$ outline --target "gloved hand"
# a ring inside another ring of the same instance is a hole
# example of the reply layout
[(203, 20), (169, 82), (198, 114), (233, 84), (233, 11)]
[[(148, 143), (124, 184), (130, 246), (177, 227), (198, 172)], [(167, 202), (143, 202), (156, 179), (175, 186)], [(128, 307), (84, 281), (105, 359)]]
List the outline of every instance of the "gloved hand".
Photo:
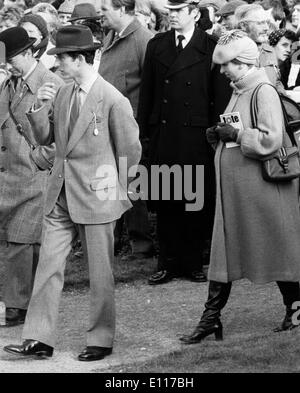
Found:
[(208, 143), (212, 145), (218, 143), (219, 139), (219, 136), (215, 129), (216, 129), (216, 126), (215, 126), (208, 128), (206, 131), (206, 136)]
[(220, 139), (224, 142), (229, 142), (233, 141), (236, 142), (238, 135), (238, 129), (235, 128), (229, 124), (221, 122), (219, 122), (216, 127), (216, 132), (219, 136)]

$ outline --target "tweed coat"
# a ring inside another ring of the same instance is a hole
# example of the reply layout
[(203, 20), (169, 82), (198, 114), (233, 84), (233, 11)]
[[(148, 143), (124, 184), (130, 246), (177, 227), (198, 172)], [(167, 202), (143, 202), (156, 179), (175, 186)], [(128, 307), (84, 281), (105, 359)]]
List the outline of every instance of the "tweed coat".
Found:
[[(57, 147), (54, 165), (49, 180), (45, 210), (45, 214), (49, 214), (53, 209), (64, 183), (69, 213), (73, 222), (81, 224), (105, 224), (116, 220), (132, 206), (128, 198), (126, 186), (128, 169), (138, 164), (141, 154), (138, 126), (133, 116), (132, 109), (128, 100), (115, 88), (101, 77), (98, 76), (87, 96), (70, 137), (68, 139), (68, 114), (71, 97), (74, 87), (74, 83), (63, 86), (57, 93), (50, 116), (50, 122), (48, 118), (48, 108), (44, 107), (27, 115), (36, 133), (41, 133), (46, 136), (47, 141), (41, 141), (49, 144), (55, 141)], [(126, 166), (121, 168), (119, 164), (119, 159), (126, 160)], [(107, 192), (112, 194), (110, 198), (103, 198)], [(136, 175), (132, 171), (131, 176)]]
[(114, 40), (115, 31), (111, 30), (105, 38), (102, 50), (99, 71), (100, 75), (107, 81), (117, 88), (131, 103), (135, 118), (137, 114), (137, 110), (141, 77), (146, 49), (149, 40), (153, 37), (152, 33), (141, 25), (137, 19), (134, 19), (125, 29), (121, 36)]
[[(271, 183), (263, 180), (261, 172), (261, 160), (276, 151), (282, 146), (283, 134), (283, 119), (278, 95), (272, 86), (261, 86), (258, 95), (258, 116), (257, 127), (251, 124), (250, 109), (250, 101), (254, 88), (261, 82), (269, 82), (265, 70), (259, 69), (249, 74), (234, 85), (234, 92), (225, 112), (240, 112), (244, 130), (239, 132), (238, 140), (240, 146), (228, 148), (220, 141), (217, 147), (215, 161), (217, 190), (216, 209), (213, 233), (211, 255), (208, 278), (215, 281), (228, 282), (243, 278), (246, 278), (256, 283), (264, 283), (272, 281), (300, 281), (300, 241), (299, 184), (298, 180), (285, 183)], [(291, 142), (285, 137), (286, 144)]]
[(16, 93), (12, 98), (11, 109), (17, 121), (21, 123), (35, 148), (31, 148), (22, 135), (17, 131), (16, 126), (9, 114), (8, 108), (10, 97), (10, 78), (4, 81), (0, 89), (0, 200), (0, 240), (21, 243), (36, 243), (40, 242), (44, 202), (47, 180), (49, 173), (47, 169), (51, 167), (55, 156), (55, 146), (40, 146), (32, 134), (31, 126), (25, 114), (34, 103), (38, 88), (46, 82), (54, 82), (57, 87), (63, 84), (61, 79), (45, 68), (42, 63), (38, 62), (37, 66), (27, 79), (20, 94)]

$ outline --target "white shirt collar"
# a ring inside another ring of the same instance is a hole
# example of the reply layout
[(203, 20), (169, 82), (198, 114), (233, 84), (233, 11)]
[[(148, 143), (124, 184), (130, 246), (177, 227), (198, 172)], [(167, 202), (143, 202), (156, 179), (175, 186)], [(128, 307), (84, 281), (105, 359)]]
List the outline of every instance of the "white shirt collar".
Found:
[(82, 91), (86, 94), (88, 94), (92, 87), (92, 86), (96, 80), (98, 76), (98, 73), (96, 72), (91, 72), (91, 73), (88, 80), (87, 81), (83, 83), (79, 86)]
[(178, 36), (180, 35), (184, 35), (185, 39), (182, 42), (183, 49), (187, 44), (188, 44), (192, 37), (194, 33), (195, 27), (194, 25), (191, 30), (190, 30), (184, 34), (180, 33), (175, 30), (175, 33), (176, 47), (178, 43)]

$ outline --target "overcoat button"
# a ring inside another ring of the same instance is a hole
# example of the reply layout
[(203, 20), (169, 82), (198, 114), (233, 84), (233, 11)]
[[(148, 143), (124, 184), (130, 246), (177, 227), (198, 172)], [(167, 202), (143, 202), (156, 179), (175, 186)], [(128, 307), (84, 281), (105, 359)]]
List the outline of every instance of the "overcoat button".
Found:
[(166, 120), (162, 120), (161, 122), (162, 124), (166, 124), (167, 123)]

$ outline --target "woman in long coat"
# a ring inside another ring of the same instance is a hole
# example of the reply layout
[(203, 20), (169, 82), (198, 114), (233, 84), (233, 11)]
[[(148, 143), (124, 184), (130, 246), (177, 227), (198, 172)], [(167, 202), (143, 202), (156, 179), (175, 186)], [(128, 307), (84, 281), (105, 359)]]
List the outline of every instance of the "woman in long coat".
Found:
[[(275, 89), (270, 85), (264, 70), (255, 68), (254, 64), (258, 55), (257, 48), (252, 40), (236, 29), (221, 37), (215, 49), (213, 57), (214, 62), (221, 65), (221, 71), (232, 80), (233, 93), (225, 113), (239, 112), (242, 125), (239, 130), (229, 124), (221, 123), (207, 130), (208, 141), (216, 147), (215, 161), (217, 192), (216, 206), (210, 264), (208, 276), (210, 280), (208, 298), (201, 320), (193, 333), (181, 338), (184, 343), (189, 344), (198, 342), (208, 335), (214, 333), (217, 338), (222, 338), (222, 325), (220, 321), (220, 312), (228, 300), (232, 281), (245, 278), (259, 284), (276, 281), (282, 294), (286, 310), (284, 321), (276, 331), (295, 328), (292, 322), (292, 304), (299, 299), (300, 261), (300, 241), (299, 184), (298, 180), (282, 183), (267, 182), (262, 178), (261, 161), (281, 147), (284, 137), (286, 143), (291, 143), (287, 136), (283, 136), (284, 122), (279, 97)], [(250, 103), (254, 89), (261, 83), (266, 83), (259, 88), (257, 99), (257, 125), (251, 124)]]

